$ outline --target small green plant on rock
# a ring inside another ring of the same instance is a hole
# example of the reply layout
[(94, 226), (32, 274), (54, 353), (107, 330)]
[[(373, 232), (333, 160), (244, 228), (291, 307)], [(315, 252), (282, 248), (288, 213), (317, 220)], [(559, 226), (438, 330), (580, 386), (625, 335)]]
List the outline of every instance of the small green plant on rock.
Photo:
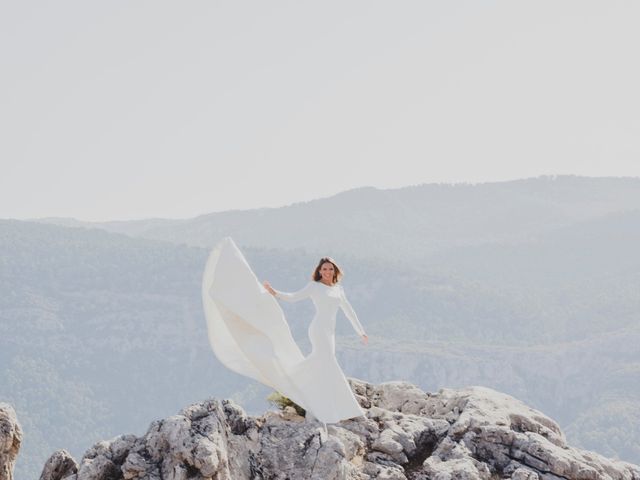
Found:
[(282, 410), (286, 407), (289, 406), (293, 407), (298, 415), (303, 416), (307, 415), (305, 409), (300, 406), (290, 399), (279, 392), (274, 390), (267, 398), (268, 401)]

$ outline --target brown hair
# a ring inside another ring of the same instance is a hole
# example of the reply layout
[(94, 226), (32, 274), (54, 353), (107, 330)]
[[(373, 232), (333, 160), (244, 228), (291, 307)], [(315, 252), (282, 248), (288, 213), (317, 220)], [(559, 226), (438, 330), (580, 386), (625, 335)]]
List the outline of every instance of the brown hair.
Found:
[(322, 257), (319, 262), (314, 271), (311, 278), (315, 281), (319, 281), (322, 277), (321, 278), (320, 270), (323, 264), (328, 262), (332, 264), (334, 268), (333, 284), (337, 283), (341, 279), (343, 275), (343, 271), (331, 257)]

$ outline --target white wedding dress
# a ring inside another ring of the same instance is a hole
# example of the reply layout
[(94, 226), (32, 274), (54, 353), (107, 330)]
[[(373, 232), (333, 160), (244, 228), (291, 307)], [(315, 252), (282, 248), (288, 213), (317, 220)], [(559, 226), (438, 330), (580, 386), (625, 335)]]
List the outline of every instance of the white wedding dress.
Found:
[(294, 340), (283, 312), (275, 298), (261, 284), (231, 237), (224, 237), (211, 251), (203, 275), (202, 294), (210, 344), (217, 358), (232, 371), (247, 376), (275, 389), (301, 406), (325, 424), (364, 415), (335, 356), (335, 326), (337, 309), (341, 307), (356, 332), (361, 335), (365, 332), (348, 300), (341, 285), (328, 286), (320, 282), (310, 281), (299, 291), (292, 293), (276, 291), (278, 299), (294, 302), (307, 298), (313, 299), (316, 311), (308, 330), (313, 350), (307, 357), (303, 355)]

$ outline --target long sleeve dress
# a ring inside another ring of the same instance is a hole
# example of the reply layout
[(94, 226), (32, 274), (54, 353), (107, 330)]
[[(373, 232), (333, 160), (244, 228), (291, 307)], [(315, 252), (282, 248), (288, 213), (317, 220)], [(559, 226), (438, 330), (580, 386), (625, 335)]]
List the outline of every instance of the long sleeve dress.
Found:
[(243, 255), (230, 237), (224, 237), (210, 253), (203, 276), (202, 295), (210, 345), (218, 359), (231, 370), (254, 379), (277, 390), (310, 412), (322, 422), (329, 423), (364, 415), (335, 356), (335, 326), (337, 309), (341, 308), (358, 334), (364, 334), (364, 330), (341, 285), (328, 286), (320, 282), (310, 281), (301, 289), (292, 293), (276, 291), (277, 298), (293, 302), (311, 298), (317, 310), (308, 329), (313, 351), (305, 358), (294, 340), (283, 312), (277, 301), (258, 280)]
[(310, 297), (315, 305), (316, 311), (307, 331), (312, 345), (312, 351), (306, 358), (288, 370), (288, 374), (302, 391), (314, 415), (326, 423), (335, 422), (345, 418), (350, 418), (363, 415), (363, 411), (355, 398), (346, 378), (335, 357), (335, 334), (336, 314), (339, 307), (343, 310), (358, 335), (364, 335), (365, 331), (345, 294), (342, 286), (338, 284), (328, 286), (321, 282), (311, 281), (297, 292), (289, 293), (276, 290), (276, 297), (289, 302), (296, 302)]

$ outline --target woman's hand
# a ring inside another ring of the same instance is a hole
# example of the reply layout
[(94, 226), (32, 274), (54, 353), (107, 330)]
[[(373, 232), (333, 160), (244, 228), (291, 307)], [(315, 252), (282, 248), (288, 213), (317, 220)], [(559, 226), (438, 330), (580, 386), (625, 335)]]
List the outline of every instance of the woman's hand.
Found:
[(365, 334), (364, 333), (361, 337), (362, 339), (364, 344), (366, 345), (368, 342), (368, 336)]
[(276, 294), (275, 290), (272, 288), (269, 282), (265, 280), (263, 283), (263, 285), (269, 292), (270, 293), (275, 296)]

